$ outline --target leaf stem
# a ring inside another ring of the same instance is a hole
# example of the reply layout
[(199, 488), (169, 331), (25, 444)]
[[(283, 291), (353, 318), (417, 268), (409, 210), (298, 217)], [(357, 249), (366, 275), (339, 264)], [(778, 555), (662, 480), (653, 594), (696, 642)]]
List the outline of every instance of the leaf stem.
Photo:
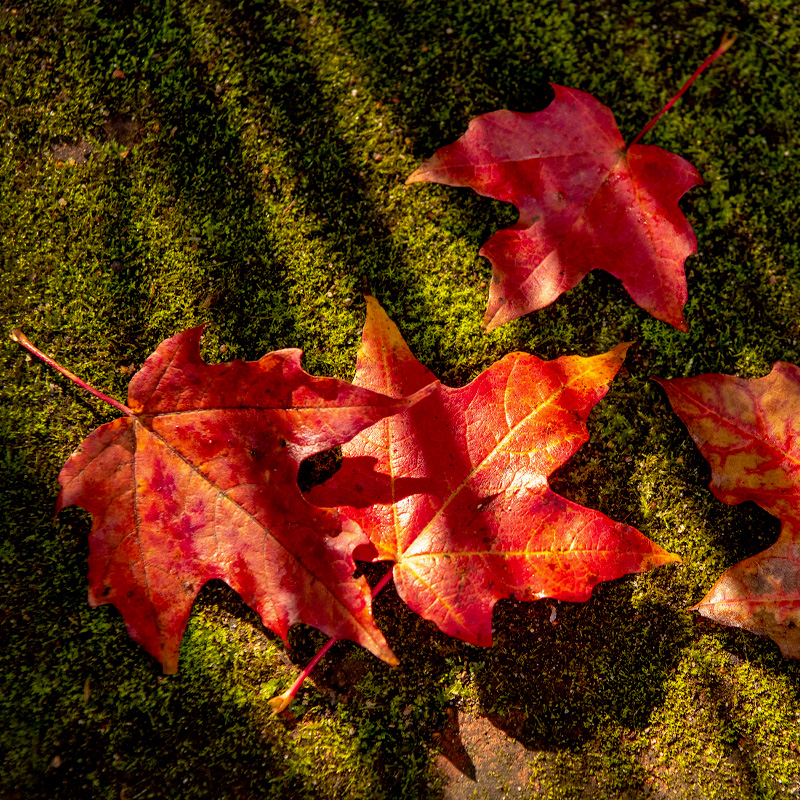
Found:
[(697, 78), (719, 57), (727, 51), (734, 42), (736, 38), (736, 34), (730, 35), (725, 33), (718, 48), (705, 60), (678, 92), (664, 107), (642, 130), (628, 146), (631, 147), (639, 141), (675, 103), (688, 89)]
[[(269, 700), (269, 704), (274, 712), (278, 714), (285, 710), (293, 700), (302, 685), (319, 662), (340, 638), (334, 636), (320, 649), (298, 676), (294, 682), (284, 693)], [(371, 595), (373, 600), (392, 579), (393, 570), (390, 568), (372, 590)]]
[(97, 390), (46, 355), (30, 342), (20, 329), (12, 329), (10, 338), (48, 365), (66, 377), (71, 381), (100, 399), (109, 404), (127, 416), (135, 416), (134, 412), (123, 404)]

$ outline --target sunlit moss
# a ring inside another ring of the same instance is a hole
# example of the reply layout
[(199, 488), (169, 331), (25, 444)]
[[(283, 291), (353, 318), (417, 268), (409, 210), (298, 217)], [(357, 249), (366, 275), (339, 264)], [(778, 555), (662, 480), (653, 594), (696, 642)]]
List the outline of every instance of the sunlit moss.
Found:
[[(274, 348), (302, 346), (307, 368), (319, 374), (352, 376), (368, 288), (394, 318), (418, 358), (450, 385), (462, 385), (509, 351), (520, 348), (550, 359), (566, 353), (592, 355), (633, 340), (624, 371), (590, 417), (591, 440), (552, 480), (556, 490), (640, 529), (685, 562), (598, 588), (588, 604), (499, 602), (494, 614), (495, 646), (485, 651), (449, 639), (407, 610), (390, 588), (376, 602), (376, 617), (402, 664), (393, 670), (349, 643), (338, 643), (293, 704), (290, 719), (274, 718), (266, 701), (287, 686), (324, 638), (300, 625), (285, 644), (267, 632), (231, 592), (216, 584), (202, 591), (183, 643), (181, 673), (169, 677), (130, 639), (116, 610), (86, 606), (87, 517), (71, 509), (52, 522), (59, 466), (91, 429), (113, 418), (112, 411), (26, 358), (10, 340), (0, 344), (0, 565), (2, 590), (1, 794), (11, 797), (123, 797), (428, 798), (442, 793), (435, 760), (450, 708), (488, 716), (529, 748), (532, 779), (507, 793), (520, 798), (691, 796), (702, 785), (705, 797), (788, 797), (798, 787), (798, 669), (765, 640), (700, 622), (688, 612), (726, 567), (774, 542), (778, 522), (751, 505), (725, 507), (708, 492), (709, 470), (650, 376), (672, 377), (716, 371), (756, 378), (777, 360), (800, 361), (800, 268), (797, 56), (800, 36), (792, 4), (700, 2), (604, 4), (324, 0), (122, 4), (31, 0), (0, 10), (0, 332), (19, 325), (51, 355), (104, 391), (124, 400), (128, 379), (161, 339), (191, 325), (206, 323), (202, 352), (209, 361), (257, 357)], [(461, 134), (472, 117), (502, 107), (526, 111), (546, 103), (548, 80), (591, 92), (612, 109), (628, 142), (693, 71), (726, 28), (740, 33), (736, 45), (661, 121), (645, 142), (671, 149), (698, 166), (706, 182), (681, 201), (700, 243), (687, 265), (689, 335), (651, 319), (606, 274), (594, 273), (550, 307), (484, 336), (479, 330), (491, 268), (476, 252), (496, 228), (514, 223), (515, 210), (460, 189), (403, 183), (420, 159)], [(87, 156), (61, 162), (55, 147), (79, 144)]]

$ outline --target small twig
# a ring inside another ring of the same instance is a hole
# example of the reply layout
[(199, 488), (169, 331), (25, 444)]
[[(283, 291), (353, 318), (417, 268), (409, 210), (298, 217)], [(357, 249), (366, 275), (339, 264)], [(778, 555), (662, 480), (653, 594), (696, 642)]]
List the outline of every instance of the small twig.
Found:
[(688, 89), (697, 78), (719, 57), (727, 51), (734, 42), (736, 38), (735, 34), (729, 35), (725, 33), (718, 48), (706, 59), (678, 92), (664, 107), (642, 130), (635, 138), (628, 147), (631, 147), (639, 141), (677, 101)]
[[(298, 676), (294, 682), (284, 693), (269, 700), (269, 704), (274, 712), (278, 714), (285, 710), (293, 700), (302, 685), (319, 662), (330, 649), (341, 638), (334, 636), (320, 649)], [(371, 595), (373, 600), (391, 580), (393, 572), (391, 567), (373, 589)]]
[(48, 365), (66, 377), (74, 383), (128, 416), (135, 416), (134, 412), (125, 405), (97, 390), (46, 355), (31, 343), (20, 329), (12, 329), (10, 338)]

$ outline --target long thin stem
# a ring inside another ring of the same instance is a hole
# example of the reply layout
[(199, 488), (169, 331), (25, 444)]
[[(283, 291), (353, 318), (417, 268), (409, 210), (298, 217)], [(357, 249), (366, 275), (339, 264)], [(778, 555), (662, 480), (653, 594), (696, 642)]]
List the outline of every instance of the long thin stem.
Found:
[(79, 386), (115, 408), (124, 414), (130, 416), (135, 416), (134, 412), (125, 405), (97, 390), (46, 355), (30, 342), (21, 330), (13, 329), (9, 338), (18, 343), (32, 354)]
[[(302, 685), (319, 662), (336, 642), (339, 641), (339, 637), (334, 636), (320, 649), (303, 670), (291, 686), (284, 693), (269, 700), (269, 705), (277, 715), (287, 708), (292, 701)], [(391, 567), (372, 590), (371, 597), (375, 598), (391, 580), (393, 571)]]
[(637, 143), (658, 121), (675, 103), (688, 89), (697, 78), (719, 57), (727, 51), (734, 42), (736, 38), (735, 34), (729, 36), (726, 32), (722, 38), (720, 45), (701, 65), (678, 92), (664, 107), (642, 130), (629, 145), (630, 147)]

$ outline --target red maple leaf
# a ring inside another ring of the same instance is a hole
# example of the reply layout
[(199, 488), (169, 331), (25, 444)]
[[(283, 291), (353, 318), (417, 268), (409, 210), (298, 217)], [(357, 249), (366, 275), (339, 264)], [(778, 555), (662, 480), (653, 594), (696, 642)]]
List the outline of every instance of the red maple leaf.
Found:
[(733, 40), (727, 38), (659, 114), (627, 148), (610, 110), (592, 96), (579, 90), (552, 85), (556, 97), (546, 109), (531, 113), (496, 111), (472, 119), (464, 136), (440, 149), (407, 179), (407, 183), (427, 181), (472, 188), (481, 195), (515, 204), (520, 214), (516, 224), (493, 235), (480, 251), (494, 267), (483, 328), (488, 332), (503, 324), (554, 302), (561, 294), (577, 285), (590, 270), (602, 269), (619, 279), (635, 302), (653, 316), (684, 331), (688, 329), (682, 312), (688, 296), (684, 267), (685, 258), (696, 251), (696, 239), (677, 202), (687, 190), (703, 181), (691, 163), (658, 147), (635, 144), (711, 62), (728, 49)]
[[(464, 388), (449, 388), (437, 383), (429, 396), (405, 412), (377, 423), (343, 446), (343, 466), (326, 484), (311, 491), (313, 502), (335, 506), (364, 529), (376, 549), (375, 560), (392, 560), (395, 588), (407, 604), (446, 633), (478, 645), (491, 645), (491, 616), (496, 600), (512, 595), (521, 600), (548, 597), (574, 601), (587, 600), (596, 583), (677, 560), (634, 529), (556, 495), (548, 486), (547, 476), (569, 459), (588, 437), (585, 421), (623, 361), (626, 344), (595, 358), (567, 357), (548, 362), (520, 352), (507, 355)], [(367, 299), (368, 311), (354, 384), (399, 398), (429, 384), (436, 378), (414, 358), (397, 330), (373, 297)]]
[(127, 407), (104, 396), (47, 358), (16, 332), (18, 342), (126, 414), (92, 432), (63, 466), (57, 510), (74, 503), (93, 515), (89, 561), (89, 600), (92, 605), (110, 603), (118, 608), (132, 637), (162, 663), (165, 672), (176, 672), (179, 648), (195, 597), (207, 580), (222, 579), (259, 613), (265, 625), (284, 638), (294, 622), (306, 622), (333, 636), (353, 639), (384, 660), (396, 661), (372, 618), (369, 586), (363, 578), (354, 579), (353, 549), (366, 541), (362, 533), (342, 524), (337, 512), (309, 505), (296, 484), (301, 460), (344, 442), (364, 428), (414, 402), (416, 398), (394, 400), (336, 379), (312, 377), (300, 367), (301, 350), (287, 349), (273, 352), (254, 362), (203, 363), (199, 353), (200, 326), (163, 341), (130, 382)]
[(759, 379), (747, 380), (720, 374), (709, 374), (683, 379), (656, 379), (664, 388), (674, 411), (685, 424), (712, 469), (710, 488), (716, 497), (729, 505), (751, 500), (782, 521), (778, 541), (768, 549), (729, 568), (693, 610), (720, 623), (740, 627), (771, 638), (778, 644), (784, 656), (800, 659), (800, 369), (792, 364), (777, 362), (768, 376)]

